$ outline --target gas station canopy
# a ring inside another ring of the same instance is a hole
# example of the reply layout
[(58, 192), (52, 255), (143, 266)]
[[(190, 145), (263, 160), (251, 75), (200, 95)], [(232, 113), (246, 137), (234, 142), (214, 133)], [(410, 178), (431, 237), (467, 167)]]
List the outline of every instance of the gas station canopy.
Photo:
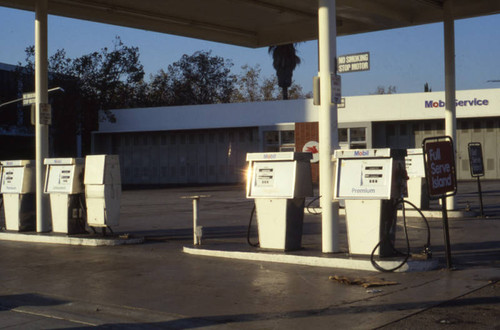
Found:
[[(135, 0), (48, 0), (48, 14), (129, 27), (250, 47), (261, 47), (317, 39), (318, 35), (318, 0), (143, 0), (139, 1)], [(443, 0), (336, 0), (337, 35), (346, 35), (439, 22), (443, 21)], [(454, 0), (453, 5), (453, 16), (457, 19), (500, 13), (500, 1), (484, 0)], [(35, 0), (0, 0), (0, 6), (35, 11)]]

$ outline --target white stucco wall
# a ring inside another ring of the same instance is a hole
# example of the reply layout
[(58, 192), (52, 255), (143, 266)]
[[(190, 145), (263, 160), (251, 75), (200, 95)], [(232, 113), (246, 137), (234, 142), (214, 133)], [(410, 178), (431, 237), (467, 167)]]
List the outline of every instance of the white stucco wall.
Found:
[[(319, 106), (314, 106), (311, 99), (296, 100), (261, 102), (203, 105), (128, 109), (112, 110), (116, 118), (116, 123), (104, 122), (100, 123), (99, 133), (173, 130), (222, 128), (227, 127), (255, 127), (298, 122), (312, 122), (318, 120)], [(346, 97), (346, 107), (338, 109), (339, 123), (371, 122), (434, 119), (444, 118), (444, 92), (434, 92), (430, 93), (421, 93), (359, 96), (353, 97)], [(500, 89), (475, 90), (457, 91), (457, 100), (462, 102), (457, 105), (457, 118), (468, 118), (500, 116)]]

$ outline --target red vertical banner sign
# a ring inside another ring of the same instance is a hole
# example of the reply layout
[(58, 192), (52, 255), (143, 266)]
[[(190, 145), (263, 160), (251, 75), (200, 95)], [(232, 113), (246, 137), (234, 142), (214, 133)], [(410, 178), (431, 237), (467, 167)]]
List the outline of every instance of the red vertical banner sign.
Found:
[(453, 195), (456, 193), (457, 185), (454, 152), (453, 144), (451, 138), (447, 137), (437, 137), (435, 138), (428, 138), (423, 141), (424, 158), (425, 162), (426, 177), (428, 188), (429, 196), (434, 199), (440, 198)]
[(433, 137), (424, 139), (422, 145), (424, 153), (424, 161), (429, 197), (433, 199), (441, 198), (443, 221), (443, 230), (447, 265), (448, 269), (452, 268), (451, 254), (446, 197), (456, 194), (457, 186), (455, 162), (453, 142), (451, 137), (445, 136)]

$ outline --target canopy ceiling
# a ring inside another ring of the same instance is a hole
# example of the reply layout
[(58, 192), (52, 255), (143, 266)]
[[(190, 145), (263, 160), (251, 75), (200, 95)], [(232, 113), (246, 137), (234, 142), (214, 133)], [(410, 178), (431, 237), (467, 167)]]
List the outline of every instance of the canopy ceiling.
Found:
[[(49, 14), (136, 28), (250, 47), (259, 47), (294, 42), (317, 39), (317, 14), (318, 0), (128, 0), (48, 0)], [(346, 35), (430, 23), (443, 21), (443, 0), (337, 0), (337, 35)], [(465, 18), (500, 13), (500, 0), (454, 0), (454, 18)], [(36, 0), (0, 0), (0, 6), (34, 11)]]

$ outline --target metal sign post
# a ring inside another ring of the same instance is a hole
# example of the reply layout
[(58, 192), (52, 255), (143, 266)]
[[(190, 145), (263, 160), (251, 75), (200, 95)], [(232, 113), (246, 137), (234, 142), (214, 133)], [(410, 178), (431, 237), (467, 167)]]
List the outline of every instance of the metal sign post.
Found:
[(482, 151), (481, 144), (477, 142), (472, 142), (468, 144), (468, 148), (470, 168), (471, 176), (477, 178), (478, 190), (480, 202), (480, 211), (481, 217), (484, 217), (483, 202), (482, 197), (482, 193), (480, 181), (480, 177), (484, 175), (484, 169)]
[(443, 219), (443, 228), (446, 254), (447, 268), (451, 269), (452, 267), (448, 220), (446, 198), (456, 194), (457, 189), (456, 170), (455, 166), (453, 140), (448, 136), (443, 136), (439, 137), (433, 137), (424, 139), (422, 145), (424, 153), (424, 161), (429, 198), (434, 199), (441, 198)]

